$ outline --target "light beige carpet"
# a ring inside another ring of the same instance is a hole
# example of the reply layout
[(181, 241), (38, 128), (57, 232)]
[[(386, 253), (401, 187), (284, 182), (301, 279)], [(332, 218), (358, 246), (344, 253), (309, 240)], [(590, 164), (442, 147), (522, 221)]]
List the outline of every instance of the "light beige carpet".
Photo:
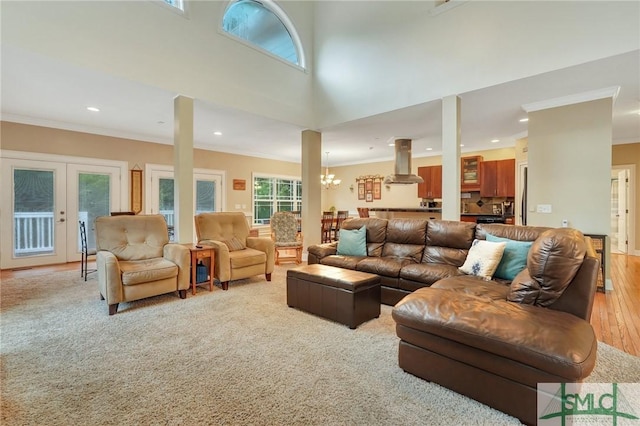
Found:
[[(397, 365), (397, 340), (389, 306), (383, 306), (381, 317), (353, 329), (287, 307), (285, 292), (286, 267), (279, 267), (269, 284), (261, 276), (232, 283), (229, 290), (199, 288), (197, 295), (181, 300), (174, 293), (122, 305), (115, 316), (108, 316), (106, 302), (99, 300), (95, 274), (85, 283), (76, 272), (62, 272), (29, 280), (9, 279), (0, 283), (2, 425), (154, 425), (239, 424), (262, 425), (409, 425), (520, 424), (516, 419), (448, 390), (405, 373)], [(598, 364), (589, 381), (604, 382), (640, 382), (640, 359), (600, 344)]]

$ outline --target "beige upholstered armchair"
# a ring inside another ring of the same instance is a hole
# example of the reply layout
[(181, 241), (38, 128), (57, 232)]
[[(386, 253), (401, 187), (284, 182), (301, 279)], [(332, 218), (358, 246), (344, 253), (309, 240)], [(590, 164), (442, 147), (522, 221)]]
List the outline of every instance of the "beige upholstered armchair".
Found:
[(271, 274), (274, 269), (274, 243), (270, 238), (249, 236), (250, 230), (245, 215), (241, 212), (218, 212), (214, 213), (201, 213), (194, 217), (198, 243), (213, 246), (215, 253), (215, 268), (214, 275), (221, 283), (223, 290), (227, 290), (229, 281), (241, 279), (264, 273), (267, 281), (271, 281)]
[(139, 215), (137, 216), (108, 216), (98, 217), (95, 223), (97, 254), (96, 258), (99, 289), (102, 299), (106, 299), (109, 309), (109, 315), (116, 314), (119, 302), (126, 302), (171, 292), (178, 291), (181, 298), (186, 298), (186, 291), (189, 287), (190, 271), (190, 252), (188, 248), (179, 244), (169, 243), (167, 225), (163, 215)]

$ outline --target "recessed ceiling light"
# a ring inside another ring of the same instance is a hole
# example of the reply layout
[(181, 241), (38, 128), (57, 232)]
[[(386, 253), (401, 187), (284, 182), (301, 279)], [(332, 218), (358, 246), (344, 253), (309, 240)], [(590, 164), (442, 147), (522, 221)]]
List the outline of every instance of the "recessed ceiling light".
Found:
[(499, 139), (495, 139), (491, 140), (491, 143), (496, 143), (500, 141)]
[(520, 122), (526, 122), (530, 120), (527, 118), (523, 118), (518, 121)]
[(100, 110), (100, 109), (96, 107), (90, 107), (92, 106), (88, 107), (87, 106), (87, 110), (94, 112), (99, 112)]
[(430, 147), (429, 147), (425, 149), (428, 151), (432, 151), (434, 149)]
[(460, 144), (460, 147), (464, 147), (464, 144)]
[(219, 131), (215, 131), (214, 134), (214, 135), (219, 136), (223, 135), (221, 134), (223, 133)]
[(391, 142), (393, 143), (388, 143), (388, 146), (393, 147), (395, 147), (395, 142)]

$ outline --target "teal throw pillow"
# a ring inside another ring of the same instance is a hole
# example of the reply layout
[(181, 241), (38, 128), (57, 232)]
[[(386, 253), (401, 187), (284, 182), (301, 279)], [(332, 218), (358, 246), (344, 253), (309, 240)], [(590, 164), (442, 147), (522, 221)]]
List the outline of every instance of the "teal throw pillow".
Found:
[(366, 245), (366, 227), (362, 226), (361, 228), (352, 230), (342, 229), (339, 230), (339, 236), (337, 248), (337, 255), (360, 256), (367, 256)]
[(490, 234), (486, 234), (486, 240), (492, 242), (505, 242), (506, 244), (503, 256), (494, 274), (495, 277), (507, 280), (513, 280), (517, 274), (526, 268), (527, 264), (527, 258), (529, 250), (534, 242), (528, 241), (520, 241), (494, 236)]

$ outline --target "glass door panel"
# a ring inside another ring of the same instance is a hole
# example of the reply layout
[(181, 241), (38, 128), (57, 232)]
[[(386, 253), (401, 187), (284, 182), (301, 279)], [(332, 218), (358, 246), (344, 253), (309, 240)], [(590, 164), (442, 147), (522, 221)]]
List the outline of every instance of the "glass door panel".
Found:
[(65, 244), (66, 236), (66, 212), (65, 193), (66, 177), (65, 164), (14, 159), (3, 159), (2, 181), (10, 184), (11, 191), (3, 191), (2, 205), (9, 207), (10, 214), (3, 215), (2, 224), (2, 234), (12, 237), (2, 239), (2, 269), (66, 262)]

